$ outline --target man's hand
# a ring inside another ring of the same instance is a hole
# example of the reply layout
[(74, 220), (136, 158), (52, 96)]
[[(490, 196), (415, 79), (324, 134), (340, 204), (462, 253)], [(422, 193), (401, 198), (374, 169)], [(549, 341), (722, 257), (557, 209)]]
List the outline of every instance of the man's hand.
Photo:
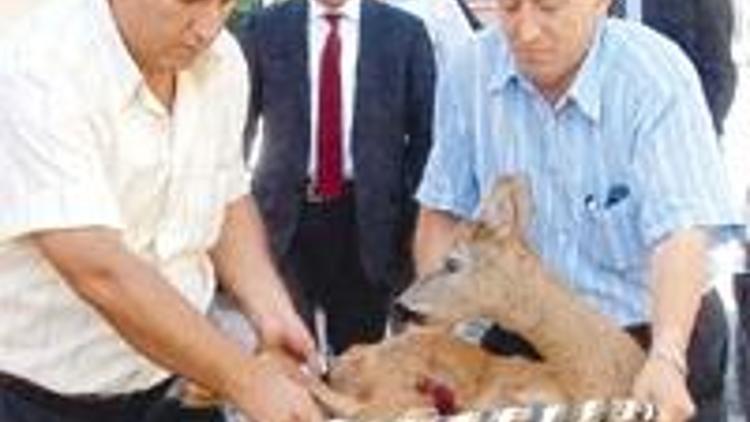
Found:
[(293, 421), (312, 422), (324, 421), (323, 415), (300, 380), (301, 375), (292, 374), (289, 365), (271, 353), (262, 353), (252, 358), (248, 375), (240, 381), (240, 385), (231, 401), (237, 404), (241, 411), (255, 421), (272, 422), (289, 422)]
[(264, 349), (279, 349), (287, 352), (302, 361), (313, 357), (315, 349), (314, 342), (296, 312), (282, 280), (274, 267), (261, 217), (252, 198), (244, 197), (227, 206), (226, 216), (221, 235), (211, 254), (220, 282), (230, 296), (235, 298), (241, 311), (252, 320), (260, 335), (261, 345)]
[(695, 414), (695, 407), (688, 392), (685, 376), (674, 363), (662, 357), (651, 354), (646, 361), (634, 384), (633, 393), (635, 399), (655, 404), (658, 409), (660, 422), (680, 422), (686, 420)]
[(282, 350), (292, 355), (301, 362), (314, 362), (316, 350), (314, 340), (299, 316), (290, 304), (285, 306), (254, 313), (252, 317), (261, 339), (261, 347), (266, 350)]
[(683, 421), (695, 414), (695, 407), (689, 395), (686, 384), (687, 366), (685, 360), (685, 353), (689, 345), (694, 323), (708, 279), (708, 234), (700, 227), (675, 231), (658, 243), (654, 249), (649, 264), (649, 273), (652, 303), (652, 328), (653, 340), (648, 358), (634, 385), (634, 394), (637, 399), (653, 402), (659, 407), (660, 421)]

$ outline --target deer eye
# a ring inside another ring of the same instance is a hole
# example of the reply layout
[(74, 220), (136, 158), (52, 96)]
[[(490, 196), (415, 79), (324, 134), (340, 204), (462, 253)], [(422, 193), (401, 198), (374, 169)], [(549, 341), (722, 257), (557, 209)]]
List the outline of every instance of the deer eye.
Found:
[(450, 274), (456, 273), (460, 271), (463, 265), (463, 263), (458, 257), (450, 256), (445, 259), (443, 266), (444, 266), (443, 270)]

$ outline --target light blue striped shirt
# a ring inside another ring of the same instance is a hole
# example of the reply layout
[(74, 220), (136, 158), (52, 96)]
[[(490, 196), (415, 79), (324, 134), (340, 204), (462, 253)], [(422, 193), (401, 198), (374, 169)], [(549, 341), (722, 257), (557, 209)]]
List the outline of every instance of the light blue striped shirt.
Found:
[(600, 21), (590, 50), (568, 91), (553, 108), (517, 70), (501, 31), (487, 31), (455, 58), (440, 81), (436, 102), (435, 144), (417, 197), (424, 207), (448, 211), (463, 218), (474, 218), (480, 198), (501, 174), (522, 173), (530, 179), (534, 213), (527, 237), (549, 267), (566, 278), (574, 289), (595, 306), (624, 325), (648, 320), (649, 308), (646, 270), (648, 255), (658, 241), (675, 230), (696, 226), (719, 227), (741, 221), (730, 205), (726, 178), (709, 114), (695, 70), (676, 45), (641, 25), (611, 19)]

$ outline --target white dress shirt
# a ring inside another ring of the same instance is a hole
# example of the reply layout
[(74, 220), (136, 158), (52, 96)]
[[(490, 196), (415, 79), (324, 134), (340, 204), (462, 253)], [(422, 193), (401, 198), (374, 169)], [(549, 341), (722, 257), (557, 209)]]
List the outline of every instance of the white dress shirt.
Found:
[(12, 27), (19, 18), (31, 12), (41, 5), (42, 5), (51, 1), (66, 1), (64, 0), (2, 0), (0, 3), (0, 34)]
[(107, 1), (69, 0), (53, 3), (16, 25), (0, 43), (0, 167), (4, 173), (0, 180), (0, 371), (20, 376), (61, 393), (120, 393), (150, 387), (169, 375), (130, 347), (93, 308), (77, 296), (27, 237), (31, 233), (52, 229), (100, 226), (119, 230), (128, 249), (153, 264), (196, 310), (205, 311), (215, 291), (214, 271), (207, 252), (219, 236), (225, 205), (247, 193), (248, 185), (241, 150), (248, 86), (241, 50), (226, 32), (188, 70), (180, 73), (172, 114), (151, 93), (121, 39)]
[(317, 173), (317, 155), (318, 145), (317, 132), (319, 120), (319, 100), (321, 57), (331, 26), (325, 18), (325, 14), (334, 13), (341, 15), (338, 25), (342, 48), (341, 57), (342, 119), (343, 153), (344, 163), (344, 176), (350, 179), (354, 177), (354, 172), (351, 148), (351, 134), (355, 101), (356, 83), (356, 70), (359, 53), (359, 32), (361, 0), (347, 0), (341, 8), (334, 10), (330, 10), (319, 4), (317, 0), (309, 0), (308, 25), (308, 61), (310, 80), (310, 105), (311, 117), (310, 124), (311, 144), (308, 173), (312, 181)]

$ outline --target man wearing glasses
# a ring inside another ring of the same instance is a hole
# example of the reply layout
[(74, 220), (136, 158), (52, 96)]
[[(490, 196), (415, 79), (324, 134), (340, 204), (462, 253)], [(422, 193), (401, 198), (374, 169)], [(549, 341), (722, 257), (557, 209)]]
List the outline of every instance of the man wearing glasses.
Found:
[(686, 420), (694, 414), (697, 420), (715, 421), (724, 419), (721, 398), (726, 329), (720, 302), (708, 286), (707, 247), (719, 232), (739, 221), (731, 208), (712, 123), (697, 75), (678, 47), (639, 25), (606, 18), (610, 0), (498, 0), (500, 29), (483, 33), (473, 46), (448, 63), (446, 74), (440, 78), (436, 103), (435, 142), (417, 197), (421, 204), (415, 249), (418, 273), (424, 275), (436, 270), (456, 237), (458, 221), (474, 219), (480, 199), (500, 176), (517, 172), (528, 176), (535, 211), (526, 236), (548, 267), (563, 276), (577, 293), (628, 331), (648, 351), (648, 358), (633, 384), (634, 397), (658, 404), (664, 420)]

